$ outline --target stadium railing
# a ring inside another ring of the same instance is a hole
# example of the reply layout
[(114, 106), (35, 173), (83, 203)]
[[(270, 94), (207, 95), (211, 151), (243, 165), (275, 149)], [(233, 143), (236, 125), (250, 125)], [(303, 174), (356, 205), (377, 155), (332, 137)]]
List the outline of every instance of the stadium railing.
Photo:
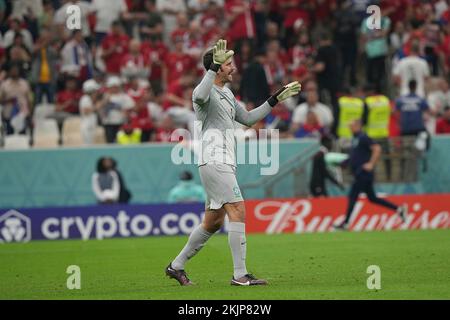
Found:
[(317, 143), (306, 148), (305, 150), (289, 159), (284, 163), (280, 163), (281, 169), (277, 174), (270, 176), (264, 176), (256, 181), (244, 184), (241, 187), (241, 192), (245, 195), (246, 190), (257, 188), (263, 188), (265, 197), (270, 198), (274, 198), (274, 190), (277, 184), (287, 177), (292, 175), (292, 187), (293, 195), (291, 196), (298, 197), (307, 196), (309, 192), (308, 190), (309, 174), (308, 168), (311, 164), (311, 159), (319, 149), (319, 145)]

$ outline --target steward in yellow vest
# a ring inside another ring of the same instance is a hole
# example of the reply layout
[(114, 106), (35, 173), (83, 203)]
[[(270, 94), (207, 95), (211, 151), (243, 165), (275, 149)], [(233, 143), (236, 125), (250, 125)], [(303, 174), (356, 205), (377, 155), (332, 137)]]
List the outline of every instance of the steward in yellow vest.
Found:
[(366, 97), (365, 102), (367, 107), (366, 132), (369, 137), (373, 139), (378, 139), (387, 138), (389, 135), (389, 123), (391, 111), (390, 101), (388, 97), (380, 94), (374, 94)]
[(363, 117), (364, 109), (364, 102), (361, 98), (352, 96), (349, 94), (342, 96), (338, 99), (339, 109), (339, 120), (338, 125), (337, 134), (339, 138), (352, 138), (352, 133), (349, 127), (350, 123)]
[(141, 129), (137, 128), (133, 128), (129, 125), (125, 124), (122, 128), (117, 134), (117, 135), (116, 139), (118, 144), (122, 145), (137, 144), (141, 143), (141, 139), (142, 133)]

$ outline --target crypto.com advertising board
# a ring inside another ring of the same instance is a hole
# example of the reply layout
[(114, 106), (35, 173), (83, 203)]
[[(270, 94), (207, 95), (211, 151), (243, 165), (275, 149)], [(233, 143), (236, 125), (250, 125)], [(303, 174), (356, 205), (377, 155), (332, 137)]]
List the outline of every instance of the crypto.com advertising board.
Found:
[[(5, 209), (0, 210), (0, 244), (18, 242), (27, 242), (31, 240), (94, 239), (98, 240), (115, 237), (133, 237), (187, 235), (199, 224), (204, 213), (204, 204), (155, 204), (153, 205), (114, 205), (59, 208)], [(332, 231), (334, 226), (343, 220), (347, 204), (346, 198), (303, 199), (267, 199), (246, 201), (247, 233), (265, 233), (269, 234), (286, 233), (323, 232)], [(350, 229), (356, 231), (450, 228), (450, 194), (427, 195), (391, 196), (390, 200), (398, 204), (405, 204), (408, 209), (407, 219), (404, 223), (392, 212), (384, 208), (371, 204), (364, 198), (360, 199), (354, 209)], [(226, 225), (221, 231), (226, 231)]]

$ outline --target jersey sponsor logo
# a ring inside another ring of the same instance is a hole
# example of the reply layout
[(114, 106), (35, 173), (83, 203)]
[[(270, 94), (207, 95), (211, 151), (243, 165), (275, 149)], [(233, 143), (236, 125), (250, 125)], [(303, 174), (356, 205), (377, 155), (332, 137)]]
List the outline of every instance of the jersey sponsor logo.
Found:
[(236, 187), (233, 187), (233, 191), (235, 196), (240, 197), (241, 197), (241, 192), (239, 187), (238, 186), (234, 186)]

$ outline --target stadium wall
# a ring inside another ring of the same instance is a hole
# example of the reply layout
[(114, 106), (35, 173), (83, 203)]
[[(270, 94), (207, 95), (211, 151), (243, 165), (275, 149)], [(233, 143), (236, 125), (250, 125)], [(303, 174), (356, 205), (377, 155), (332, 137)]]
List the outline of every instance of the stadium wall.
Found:
[[(25, 242), (33, 240), (96, 239), (100, 240), (115, 237), (134, 237), (188, 235), (200, 222), (205, 209), (203, 204), (154, 204), (152, 205), (118, 205), (59, 208), (25, 208), (14, 210), (0, 210), (0, 243)], [(266, 199), (246, 201), (247, 219), (246, 227), (248, 233), (264, 233), (268, 234), (326, 232), (332, 231), (334, 225), (342, 221), (347, 203), (344, 197), (323, 199)], [(382, 207), (373, 205), (363, 198), (357, 202), (350, 226), (352, 231), (398, 230), (450, 228), (450, 193), (447, 194), (395, 196), (388, 197), (392, 202), (406, 204), (408, 211), (406, 222), (402, 223), (398, 216)], [(221, 231), (226, 232), (227, 222)]]
[[(166, 201), (169, 191), (178, 181), (178, 174), (184, 170), (189, 170), (193, 173), (195, 181), (200, 183), (197, 166), (193, 164), (189, 165), (174, 165), (171, 160), (171, 154), (174, 144), (149, 144), (136, 146), (97, 146), (93, 148), (67, 148), (43, 150), (8, 151), (4, 150), (0, 151), (0, 208), (25, 207), (45, 207), (90, 205), (97, 204), (91, 186), (91, 177), (96, 168), (97, 159), (103, 156), (110, 156), (116, 159), (120, 170), (128, 187), (133, 195), (131, 203), (137, 204), (161, 203)], [(280, 141), (279, 147), (280, 161), (284, 162), (316, 143), (310, 140), (300, 141), (296, 140)], [(238, 180), (240, 184), (257, 180), (260, 176), (260, 168), (268, 166), (245, 164), (238, 167)], [(248, 152), (261, 151), (255, 143), (245, 144)], [(283, 181), (279, 188), (287, 191), (291, 186), (288, 181)], [(251, 198), (261, 197), (258, 190), (249, 192), (247, 196)]]
[[(195, 181), (200, 182), (196, 165), (174, 165), (170, 160), (173, 145), (165, 144), (154, 144), (129, 147), (109, 146), (90, 148), (13, 151), (0, 150), (0, 208), (11, 208), (73, 206), (91, 205), (96, 203), (91, 187), (91, 176), (96, 166), (96, 162), (99, 157), (107, 155), (115, 158), (129, 188), (133, 195), (132, 204), (165, 203), (169, 191), (176, 183), (180, 172), (187, 169), (193, 171)], [(431, 148), (427, 154), (428, 170), (420, 173), (420, 182), (412, 184), (376, 184), (377, 192), (391, 194), (450, 193), (450, 136), (433, 137)], [(289, 140), (280, 142), (280, 165), (315, 144), (315, 142), (302, 140)], [(260, 176), (261, 165), (246, 164), (238, 167), (237, 173), (239, 183), (242, 184), (256, 181)], [(293, 176), (289, 175), (279, 183), (274, 191), (274, 197), (293, 197), (292, 183)], [(264, 199), (264, 189), (258, 188), (244, 193), (247, 199)], [(329, 192), (332, 196), (343, 195), (342, 191), (330, 185)]]

